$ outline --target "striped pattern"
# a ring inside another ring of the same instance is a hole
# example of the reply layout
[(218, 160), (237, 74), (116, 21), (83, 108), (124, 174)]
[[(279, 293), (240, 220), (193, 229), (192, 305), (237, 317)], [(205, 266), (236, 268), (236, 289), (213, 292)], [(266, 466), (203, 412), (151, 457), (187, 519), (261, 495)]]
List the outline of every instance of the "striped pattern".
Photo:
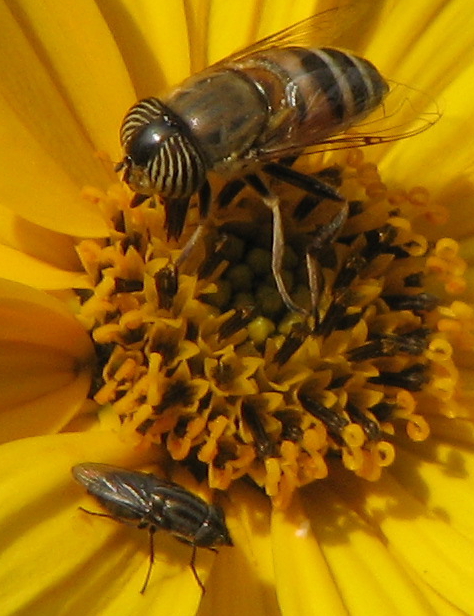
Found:
[(171, 198), (180, 198), (190, 196), (198, 189), (201, 179), (202, 168), (199, 157), (183, 134), (177, 133), (167, 139), (156, 149), (156, 153), (148, 159), (145, 169), (155, 190), (162, 195)]
[(133, 165), (139, 167), (141, 175), (145, 175), (154, 192), (168, 198), (180, 198), (189, 197), (199, 189), (207, 172), (201, 157), (182, 123), (171, 111), (156, 98), (150, 98), (140, 101), (130, 109), (123, 122), (120, 134), (122, 145), (131, 162), (130, 177), (133, 178)]
[(332, 115), (336, 123), (345, 124), (349, 122), (355, 122), (359, 116), (364, 116), (378, 106), (389, 89), (386, 83), (377, 70), (369, 61), (346, 52), (330, 48), (312, 49), (294, 48), (289, 52), (298, 57), (301, 68), (300, 77), (301, 87), (310, 91), (323, 93), (330, 107)]
[(151, 97), (137, 102), (128, 112), (123, 121), (120, 132), (120, 138), (123, 149), (126, 149), (129, 144), (130, 140), (138, 129), (140, 129), (157, 118), (163, 115), (163, 107), (159, 99)]

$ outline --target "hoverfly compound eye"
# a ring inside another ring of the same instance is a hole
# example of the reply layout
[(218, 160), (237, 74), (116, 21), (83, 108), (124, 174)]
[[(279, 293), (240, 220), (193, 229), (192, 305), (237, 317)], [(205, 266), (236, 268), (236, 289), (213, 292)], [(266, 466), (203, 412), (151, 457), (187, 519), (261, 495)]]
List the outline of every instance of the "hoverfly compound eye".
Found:
[(164, 108), (160, 100), (152, 97), (140, 101), (133, 105), (127, 113), (122, 123), (120, 134), (121, 145), (125, 150), (130, 140), (138, 130), (159, 118), (163, 115)]

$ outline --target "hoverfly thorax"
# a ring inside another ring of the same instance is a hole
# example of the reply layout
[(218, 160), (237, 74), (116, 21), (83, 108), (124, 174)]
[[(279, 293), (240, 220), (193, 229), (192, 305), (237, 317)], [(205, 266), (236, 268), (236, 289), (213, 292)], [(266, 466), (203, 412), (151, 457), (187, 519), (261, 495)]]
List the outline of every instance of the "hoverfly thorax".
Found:
[(123, 121), (120, 134), (121, 142), (125, 156), (118, 169), (124, 169), (124, 179), (135, 192), (144, 195), (159, 194), (166, 198), (179, 199), (192, 196), (201, 186), (206, 178), (205, 163), (186, 126), (176, 115), (157, 98), (148, 98), (137, 103), (129, 111)]

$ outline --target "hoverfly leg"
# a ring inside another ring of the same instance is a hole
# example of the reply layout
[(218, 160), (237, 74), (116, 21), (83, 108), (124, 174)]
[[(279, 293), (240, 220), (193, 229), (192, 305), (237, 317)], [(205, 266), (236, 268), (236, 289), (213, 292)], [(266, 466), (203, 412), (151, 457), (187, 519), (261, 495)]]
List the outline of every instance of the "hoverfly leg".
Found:
[(237, 179), (229, 182), (224, 186), (218, 194), (216, 200), (219, 209), (222, 208), (227, 207), (240, 192), (242, 191), (246, 184), (242, 179)]
[(137, 207), (147, 200), (150, 199), (150, 195), (141, 194), (139, 193), (135, 193), (130, 203), (130, 207), (132, 208), (136, 208)]
[(281, 181), (287, 183), (319, 197), (341, 202), (345, 199), (340, 195), (336, 189), (317, 178), (297, 171), (280, 163), (267, 163), (261, 168), (264, 172)]
[(208, 181), (205, 181), (198, 194), (198, 201), (199, 213), (201, 220), (205, 219), (208, 216), (211, 204), (211, 200), (212, 194), (210, 185)]
[(179, 269), (179, 268), (188, 258), (190, 254), (201, 238), (205, 230), (206, 226), (204, 222), (201, 222), (197, 227), (185, 245), (182, 249), (179, 257), (175, 263), (175, 267)]
[(320, 294), (320, 288), (319, 269), (317, 263), (317, 259), (315, 255), (311, 254), (308, 249), (306, 252), (306, 265), (310, 294), (311, 312), (314, 319), (314, 323), (317, 325), (319, 321), (318, 308), (318, 301)]
[(296, 155), (289, 156), (280, 159), (276, 162), (286, 167), (292, 167), (294, 163), (299, 159), (300, 154)]
[(192, 546), (192, 552), (191, 559), (189, 565), (195, 579), (203, 594), (205, 593), (205, 587), (198, 575), (195, 565), (196, 556), (197, 552), (197, 547), (194, 543)]
[(286, 307), (291, 311), (306, 314), (305, 310), (294, 303), (287, 291), (282, 278), (282, 264), (285, 245), (282, 221), (280, 207), (280, 202), (278, 198), (275, 194), (271, 193), (261, 179), (255, 175), (247, 175), (245, 178), (246, 182), (260, 195), (264, 203), (272, 211), (273, 225), (272, 256), (272, 271), (278, 291)]
[(140, 591), (140, 594), (144, 594), (146, 590), (151, 574), (154, 562), (154, 534), (156, 529), (150, 525), (149, 530), (149, 563), (147, 571), (143, 585)]
[(177, 268), (185, 262), (196, 245), (199, 241), (205, 229), (205, 219), (207, 218), (211, 204), (211, 190), (209, 182), (206, 181), (200, 189), (198, 197), (198, 204), (200, 219), (198, 226), (184, 246), (178, 259), (175, 264)]
[(311, 240), (306, 249), (306, 260), (311, 302), (312, 311), (316, 324), (318, 321), (317, 308), (320, 292), (318, 259), (323, 250), (325, 250), (334, 242), (347, 220), (349, 210), (347, 202), (345, 204), (332, 219), (326, 224), (319, 227), (313, 235)]
[(190, 197), (184, 197), (186, 198), (172, 199), (162, 199), (165, 211), (165, 228), (167, 232), (168, 241), (170, 238), (177, 239), (181, 236), (183, 230), (186, 217), (189, 207)]

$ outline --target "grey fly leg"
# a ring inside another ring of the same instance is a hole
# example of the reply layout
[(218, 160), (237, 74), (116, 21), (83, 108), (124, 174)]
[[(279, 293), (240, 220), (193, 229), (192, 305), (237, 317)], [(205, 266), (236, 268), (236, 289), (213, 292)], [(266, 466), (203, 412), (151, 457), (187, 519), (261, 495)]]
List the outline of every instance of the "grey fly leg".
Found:
[(147, 573), (142, 587), (139, 594), (144, 594), (148, 584), (151, 574), (154, 562), (154, 534), (156, 529), (150, 525), (149, 532), (149, 563)]
[(280, 207), (280, 202), (277, 196), (269, 191), (269, 190), (262, 180), (256, 175), (247, 175), (245, 178), (246, 182), (257, 192), (262, 199), (263, 203), (271, 210), (273, 221), (272, 256), (272, 270), (276, 285), (280, 295), (287, 308), (291, 311), (306, 314), (305, 310), (295, 304), (289, 295), (284, 284), (282, 277), (282, 264), (285, 245), (284, 235)]
[[(144, 594), (148, 584), (151, 574), (154, 562), (154, 534), (157, 529), (153, 526), (149, 526), (149, 563), (147, 573), (142, 587), (139, 593)], [(144, 528), (148, 526), (148, 522), (141, 522), (137, 525), (118, 517), (108, 514), (100, 512), (94, 512), (79, 506), (79, 509), (91, 515), (113, 519), (114, 520), (136, 528)]]
[(190, 566), (192, 572), (194, 577), (200, 588), (203, 594), (205, 593), (205, 589), (204, 585), (200, 579), (197, 572), (195, 565), (196, 556), (197, 550), (197, 546), (193, 544), (192, 547), (192, 554), (189, 566)]
[(96, 512), (86, 509), (79, 505), (78, 509), (90, 515), (94, 515), (100, 517), (104, 517), (109, 518), (117, 521), (117, 517), (113, 516), (113, 515), (100, 512)]
[(312, 311), (317, 323), (317, 306), (320, 295), (318, 257), (322, 251), (332, 244), (347, 221), (348, 213), (348, 206), (347, 202), (333, 218), (326, 224), (317, 229), (306, 249), (306, 260)]

